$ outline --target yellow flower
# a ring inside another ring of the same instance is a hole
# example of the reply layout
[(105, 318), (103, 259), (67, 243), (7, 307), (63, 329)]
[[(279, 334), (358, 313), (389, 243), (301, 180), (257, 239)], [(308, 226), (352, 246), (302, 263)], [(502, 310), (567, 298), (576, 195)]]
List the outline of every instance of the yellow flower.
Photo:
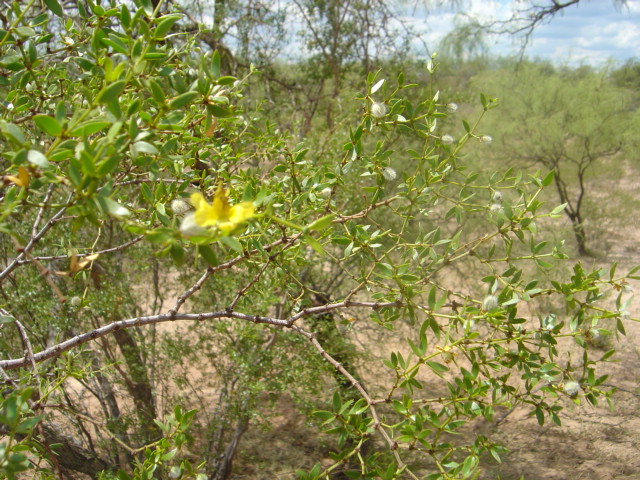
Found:
[(214, 227), (224, 235), (229, 235), (241, 224), (254, 216), (254, 207), (252, 202), (243, 202), (233, 206), (229, 204), (227, 193), (223, 187), (219, 186), (214, 196), (213, 204), (209, 204), (201, 193), (193, 193), (190, 198), (192, 204), (195, 208), (194, 219), (196, 225), (202, 227)]

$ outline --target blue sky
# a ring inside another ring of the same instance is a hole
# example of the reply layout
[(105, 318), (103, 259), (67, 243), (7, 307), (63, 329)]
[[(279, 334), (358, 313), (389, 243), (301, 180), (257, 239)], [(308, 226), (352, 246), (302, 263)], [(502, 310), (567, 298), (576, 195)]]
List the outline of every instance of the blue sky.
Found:
[[(640, 57), (640, 0), (629, 0), (626, 7), (616, 8), (612, 0), (583, 0), (576, 6), (569, 7), (559, 14), (549, 23), (538, 27), (534, 33), (526, 52), (527, 56), (548, 59), (558, 63), (575, 65), (583, 63), (594, 65), (601, 65), (612, 59), (622, 62), (633, 57)], [(416, 28), (423, 32), (423, 37), (431, 48), (453, 28), (456, 16), (455, 12), (442, 10), (431, 12), (426, 21), (418, 15), (404, 17)], [(512, 0), (467, 0), (466, 14), (485, 20), (509, 18), (516, 2)], [(505, 36), (491, 39), (491, 52), (501, 56), (518, 53), (519, 42), (515, 44), (511, 38)]]

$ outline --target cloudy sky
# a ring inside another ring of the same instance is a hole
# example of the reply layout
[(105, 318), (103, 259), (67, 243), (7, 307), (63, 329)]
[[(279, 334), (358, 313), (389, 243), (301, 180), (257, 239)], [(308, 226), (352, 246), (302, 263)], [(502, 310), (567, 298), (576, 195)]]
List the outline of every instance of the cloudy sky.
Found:
[[(611, 58), (622, 62), (633, 57), (640, 57), (640, 0), (629, 0), (625, 7), (616, 7), (613, 0), (583, 0), (576, 6), (569, 7), (555, 17), (552, 21), (537, 28), (527, 50), (527, 56), (549, 59), (559, 63), (601, 65)], [(440, 10), (421, 17), (420, 12), (412, 11), (405, 18), (417, 31), (421, 31), (424, 39), (428, 45), (436, 45), (455, 26), (456, 12)], [(467, 0), (466, 14), (484, 20), (509, 18), (519, 2), (515, 0)], [(492, 52), (501, 55), (517, 54), (520, 44), (505, 36), (490, 41)]]

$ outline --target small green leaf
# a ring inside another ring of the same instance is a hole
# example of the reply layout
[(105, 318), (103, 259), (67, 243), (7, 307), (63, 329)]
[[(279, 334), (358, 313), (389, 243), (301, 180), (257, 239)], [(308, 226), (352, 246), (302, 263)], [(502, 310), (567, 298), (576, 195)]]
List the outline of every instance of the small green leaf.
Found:
[(544, 413), (542, 409), (538, 407), (535, 410), (535, 414), (538, 422), (540, 426), (544, 425)]
[(63, 16), (63, 12), (62, 8), (58, 2), (58, 0), (44, 0), (47, 6), (56, 16), (61, 17)]
[(307, 231), (321, 231), (330, 225), (335, 217), (335, 214), (330, 214), (316, 220), (309, 225), (304, 229)]
[(221, 243), (225, 244), (225, 245), (233, 250), (238, 253), (243, 253), (243, 249), (242, 244), (234, 237), (230, 236), (226, 236), (220, 238)]
[(69, 136), (82, 136), (82, 137), (91, 135), (111, 125), (112, 124), (108, 122), (103, 120), (92, 120), (79, 125), (69, 132)]
[(159, 103), (164, 103), (165, 101), (165, 96), (162, 87), (153, 79), (149, 79), (148, 81), (151, 92), (154, 99)]
[(103, 88), (99, 93), (97, 97), (97, 102), (103, 104), (107, 104), (116, 99), (123, 91), (127, 81), (121, 80), (113, 83)]
[(33, 119), (35, 123), (41, 130), (49, 135), (54, 136), (58, 136), (62, 133), (62, 128), (56, 119), (48, 115), (40, 114), (34, 116)]
[(155, 39), (163, 39), (168, 32), (175, 23), (182, 18), (182, 14), (173, 14), (171, 15), (167, 15), (158, 19), (159, 21), (158, 25), (155, 30), (154, 35)]
[(221, 61), (220, 56), (218, 51), (217, 50), (213, 53), (211, 63), (211, 72), (212, 76), (216, 79), (220, 77), (221, 73)]
[(125, 207), (119, 203), (108, 197), (100, 197), (98, 200), (106, 213), (116, 217), (121, 217), (130, 215), (131, 212)]
[(133, 144), (131, 148), (135, 157), (141, 154), (146, 154), (155, 155), (159, 152), (157, 148), (152, 144), (144, 141), (138, 141)]
[(171, 109), (178, 109), (184, 107), (197, 97), (199, 96), (198, 92), (190, 91), (182, 94), (172, 99), (169, 105)]
[(546, 187), (550, 185), (554, 178), (554, 172), (552, 169), (545, 177), (542, 181), (542, 185)]
[(308, 245), (312, 247), (318, 254), (323, 255), (325, 254), (325, 250), (323, 246), (314, 238), (309, 235), (305, 235), (304, 238)]
[(198, 253), (200, 254), (209, 265), (214, 266), (218, 265), (218, 261), (214, 252), (209, 246), (205, 245), (198, 245), (197, 248)]

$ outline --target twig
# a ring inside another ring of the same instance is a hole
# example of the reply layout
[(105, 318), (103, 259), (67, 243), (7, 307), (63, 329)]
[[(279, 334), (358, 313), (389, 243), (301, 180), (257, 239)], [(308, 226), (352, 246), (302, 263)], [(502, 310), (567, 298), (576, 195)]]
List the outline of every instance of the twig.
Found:
[[(25, 351), (25, 357), (29, 360), (34, 371), (37, 373), (37, 366), (34, 357), (32, 346), (25, 329), (19, 320), (14, 318), (14, 322), (21, 336), (24, 343)], [(1, 312), (5, 315), (5, 310)]]
[(55, 223), (61, 219), (67, 208), (63, 207), (47, 221), (41, 230), (34, 236), (32, 236), (29, 242), (7, 267), (0, 273), (0, 283), (18, 266), (20, 261), (23, 260), (26, 255), (45, 234), (52, 228)]
[[(189, 297), (190, 297), (199, 290), (200, 290), (208, 278), (216, 272), (229, 269), (240, 262), (260, 252), (259, 250), (255, 249), (254, 250), (245, 252), (242, 254), (226, 262), (214, 267), (209, 267), (206, 271), (195, 284), (178, 297), (173, 308), (169, 310), (169, 314), (176, 314)], [(299, 233), (289, 238), (282, 238), (262, 248), (262, 250), (268, 252), (277, 246), (282, 245), (293, 245), (297, 239), (301, 237), (303, 233)]]
[(374, 402), (360, 382), (327, 352), (317, 340), (314, 334), (303, 329), (293, 324), (290, 328), (307, 338), (326, 361), (339, 371), (353, 386), (367, 403), (369, 410), (374, 421), (373, 428), (379, 432), (389, 447), (393, 454), (399, 468), (403, 470), (411, 476), (415, 480), (419, 478), (409, 470), (407, 466), (398, 453), (398, 444), (389, 435), (384, 428), (376, 409)]
[(51, 277), (51, 272), (38, 261), (24, 248), (20, 245), (13, 235), (11, 238), (17, 250), (22, 252), (27, 258), (29, 262), (33, 263), (39, 272), (46, 282), (51, 288), (58, 298), (61, 304), (62, 303), (66, 302), (66, 298), (62, 292)]
[[(139, 235), (131, 240), (122, 244), (118, 246), (98, 251), (76, 255), (76, 258), (81, 258), (92, 255), (101, 255), (116, 252), (124, 249), (137, 243), (143, 239), (145, 235)], [(32, 256), (31, 258), (38, 261), (48, 261), (64, 259), (69, 258), (69, 255), (65, 255), (45, 256)], [(19, 266), (20, 265), (31, 262), (31, 259), (21, 259), (17, 262)]]

